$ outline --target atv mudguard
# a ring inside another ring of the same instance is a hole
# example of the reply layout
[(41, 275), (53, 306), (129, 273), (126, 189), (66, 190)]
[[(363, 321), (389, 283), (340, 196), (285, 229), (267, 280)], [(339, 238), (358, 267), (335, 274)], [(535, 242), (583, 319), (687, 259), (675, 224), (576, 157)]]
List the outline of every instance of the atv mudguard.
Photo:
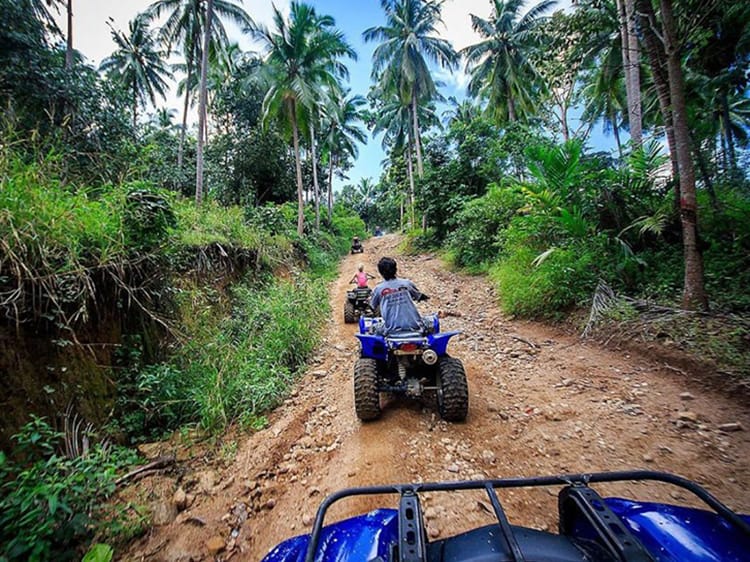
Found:
[[(630, 531), (658, 562), (738, 562), (747, 561), (750, 557), (750, 539), (738, 531), (726, 520), (714, 513), (701, 509), (616, 498), (607, 498), (606, 503), (613, 512), (624, 521)], [(743, 519), (750, 524), (750, 516), (744, 515)]]
[[(398, 511), (393, 509), (377, 509), (367, 514), (344, 520), (324, 528), (321, 535), (320, 546), (315, 557), (315, 562), (325, 562), (368, 561), (380, 559), (390, 560), (390, 545), (398, 541)], [(288, 540), (278, 545), (261, 562), (303, 562), (311, 535), (303, 535)]]
[[(362, 348), (362, 357), (366, 357), (378, 360), (387, 360), (387, 340), (383, 335), (358, 333), (354, 335), (360, 340)], [(447, 346), (450, 338), (460, 333), (459, 330), (435, 334), (430, 334), (426, 336), (429, 347), (440, 357), (447, 355)], [(359, 324), (362, 325), (362, 319)]]

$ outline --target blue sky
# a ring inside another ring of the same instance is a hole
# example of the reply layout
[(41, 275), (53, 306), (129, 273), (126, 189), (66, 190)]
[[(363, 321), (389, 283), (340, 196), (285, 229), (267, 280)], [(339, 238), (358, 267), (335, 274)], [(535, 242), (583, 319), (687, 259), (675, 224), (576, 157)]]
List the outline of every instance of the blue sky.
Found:
[[(74, 44), (95, 66), (115, 48), (106, 22), (111, 17), (116, 28), (126, 30), (128, 21), (151, 4), (154, 0), (75, 0), (74, 5)], [(370, 75), (372, 55), (375, 45), (363, 43), (362, 33), (366, 28), (383, 24), (384, 18), (379, 0), (308, 0), (318, 11), (332, 16), (358, 54), (358, 60), (348, 64), (350, 71), (350, 86), (353, 92), (366, 95), (371, 83)], [(488, 18), (491, 9), (489, 0), (445, 0), (443, 7), (443, 18), (445, 25), (439, 31), (440, 35), (449, 40), (457, 50), (475, 42), (478, 38), (471, 29), (470, 13)], [(369, 138), (368, 143), (360, 148), (360, 155), (353, 169), (348, 172), (349, 180), (343, 181), (335, 178), (334, 189), (338, 191), (344, 183), (357, 183), (361, 177), (379, 178), (381, 171), (381, 163), (384, 157), (379, 139)], [(447, 97), (452, 95), (460, 99), (465, 95), (466, 78), (462, 70), (451, 75), (437, 70), (438, 78), (447, 84), (442, 93)], [(243, 7), (256, 21), (271, 24), (272, 0), (244, 0)], [(590, 143), (608, 149), (612, 147), (612, 140), (603, 136), (600, 127), (594, 129)], [(242, 35), (239, 29), (229, 27), (229, 34), (245, 49), (253, 50), (250, 39)], [(183, 107), (176, 95), (172, 93), (160, 106)], [(283, 12), (288, 11), (289, 0), (275, 0), (275, 4)], [(568, 8), (571, 0), (559, 0), (558, 8)], [(64, 20), (59, 16), (61, 27)]]

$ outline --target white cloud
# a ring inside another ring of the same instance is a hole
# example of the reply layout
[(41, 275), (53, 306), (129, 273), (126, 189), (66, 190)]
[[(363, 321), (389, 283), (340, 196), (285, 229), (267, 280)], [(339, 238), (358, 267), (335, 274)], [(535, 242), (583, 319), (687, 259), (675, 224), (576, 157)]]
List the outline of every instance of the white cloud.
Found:
[(442, 18), (446, 27), (444, 37), (451, 42), (457, 51), (477, 42), (481, 38), (472, 30), (470, 14), (474, 14), (485, 19), (489, 17), (491, 13), (491, 3), (487, 0), (446, 0), (442, 8)]

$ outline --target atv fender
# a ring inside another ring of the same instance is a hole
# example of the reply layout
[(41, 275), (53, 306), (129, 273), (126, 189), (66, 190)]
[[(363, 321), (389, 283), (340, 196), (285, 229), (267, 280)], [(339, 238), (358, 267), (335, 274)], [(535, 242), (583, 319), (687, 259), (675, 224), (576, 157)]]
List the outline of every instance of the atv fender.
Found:
[(446, 355), (447, 351), (447, 346), (450, 338), (461, 333), (460, 331), (451, 331), (427, 336), (429, 345), (436, 353), (440, 357)]
[[(351, 518), (323, 528), (318, 549), (314, 559), (319, 562), (390, 560), (391, 545), (398, 542), (398, 511), (391, 509), (377, 509), (367, 514)], [(288, 540), (275, 547), (263, 560), (263, 562), (303, 562), (311, 535), (303, 535)]]
[(384, 338), (379, 335), (357, 333), (355, 335), (359, 340), (362, 347), (362, 357), (366, 357), (378, 360), (387, 360), (387, 350)]

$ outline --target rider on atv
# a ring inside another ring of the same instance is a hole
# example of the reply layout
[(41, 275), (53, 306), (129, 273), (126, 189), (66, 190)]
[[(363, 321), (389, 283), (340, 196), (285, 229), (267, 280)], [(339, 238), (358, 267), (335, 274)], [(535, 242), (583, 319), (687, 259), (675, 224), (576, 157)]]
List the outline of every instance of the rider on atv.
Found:
[(411, 280), (396, 277), (397, 269), (396, 261), (389, 257), (382, 257), (378, 263), (378, 270), (384, 279), (374, 290), (370, 302), (372, 309), (377, 310), (380, 306), (380, 314), (384, 320), (383, 334), (388, 335), (401, 332), (417, 332), (423, 329), (422, 318), (413, 301), (419, 301), (428, 300), (428, 296), (420, 292)]
[(368, 281), (375, 278), (374, 276), (364, 271), (364, 264), (360, 263), (358, 266), (358, 270), (350, 281), (350, 284), (356, 283), (358, 288), (368, 288)]

